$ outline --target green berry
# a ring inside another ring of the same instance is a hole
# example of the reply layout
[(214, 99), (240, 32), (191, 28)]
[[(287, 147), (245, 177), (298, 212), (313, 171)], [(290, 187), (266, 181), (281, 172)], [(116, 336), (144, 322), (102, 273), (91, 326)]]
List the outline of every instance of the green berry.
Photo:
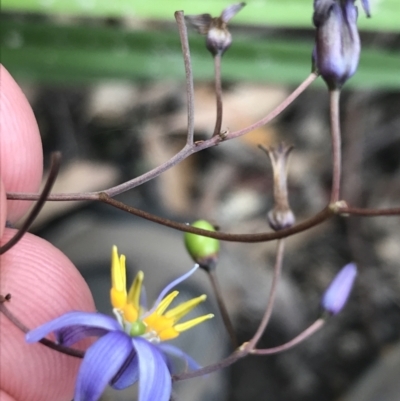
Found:
[[(217, 256), (219, 249), (220, 245), (217, 239), (207, 237), (191, 233), (185, 233), (184, 238), (186, 248), (188, 252), (195, 262), (203, 265), (207, 261), (212, 259), (215, 260)], [(214, 227), (209, 223), (205, 220), (198, 220), (192, 224), (192, 226), (198, 228), (214, 232), (216, 231)]]

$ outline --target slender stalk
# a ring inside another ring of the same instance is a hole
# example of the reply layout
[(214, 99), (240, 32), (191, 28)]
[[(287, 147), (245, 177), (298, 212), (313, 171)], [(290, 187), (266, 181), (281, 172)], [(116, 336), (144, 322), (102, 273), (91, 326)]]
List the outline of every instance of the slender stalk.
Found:
[(332, 184), (331, 195), (331, 203), (339, 202), (340, 196), (341, 165), (341, 142), (340, 119), (339, 111), (340, 99), (340, 90), (330, 90), (330, 118), (331, 136), (332, 146), (333, 168)]
[(226, 136), (223, 140), (228, 140), (236, 138), (248, 133), (268, 123), (272, 120), (288, 107), (308, 86), (318, 78), (318, 74), (312, 73), (290, 94), (290, 95), (265, 117), (253, 124), (245, 128), (231, 133)]
[[(186, 372), (172, 376), (173, 381), (177, 381), (184, 380), (205, 375), (225, 368), (231, 365), (240, 359), (248, 355), (249, 354), (245, 350), (247, 343), (244, 343), (239, 350), (236, 351), (226, 358), (216, 363), (194, 371)], [(321, 329), (325, 322), (324, 318), (320, 318), (299, 335), (290, 341), (279, 346), (267, 349), (255, 349), (251, 351), (251, 354), (258, 355), (265, 355), (283, 352), (291, 348), (305, 340), (316, 332)]]
[(190, 50), (188, 40), (188, 36), (183, 11), (175, 11), (175, 17), (178, 27), (180, 39), (181, 43), (185, 69), (186, 81), (187, 105), (188, 122), (187, 145), (189, 146), (193, 145), (194, 129), (194, 89), (192, 68), (191, 63)]
[[(29, 332), (29, 328), (27, 327), (14, 316), (8, 309), (5, 304), (5, 302), (10, 300), (11, 296), (9, 294), (5, 296), (0, 295), (0, 312), (4, 314), (12, 324), (25, 333)], [(63, 346), (55, 343), (45, 338), (39, 341), (39, 342), (45, 346), (54, 350), (65, 354), (71, 356), (79, 358), (83, 358), (85, 353), (83, 351)]]
[[(178, 164), (186, 158), (193, 154), (208, 148), (218, 145), (222, 140), (225, 141), (239, 137), (261, 126), (266, 124), (274, 118), (280, 113), (302, 93), (318, 76), (312, 72), (301, 85), (297, 88), (279, 105), (264, 118), (252, 125), (241, 130), (227, 134), (223, 139), (219, 136), (213, 137), (205, 141), (196, 142), (191, 145), (187, 145), (173, 157), (166, 162), (142, 175), (126, 182), (105, 190), (94, 192), (66, 194), (63, 193), (50, 195), (47, 200), (54, 201), (98, 200), (100, 193), (106, 193), (108, 196), (113, 197), (127, 191), (155, 178), (171, 168)], [(7, 193), (7, 199), (18, 200), (36, 200), (41, 196), (36, 193)]]
[(173, 375), (172, 378), (173, 381), (179, 381), (206, 375), (213, 372), (220, 370), (227, 367), (231, 365), (241, 358), (246, 355), (243, 351), (236, 351), (226, 358), (214, 364), (209, 365), (194, 371), (189, 371), (179, 374)]
[(222, 119), (223, 113), (222, 93), (221, 76), (221, 56), (222, 55), (218, 54), (214, 56), (214, 73), (216, 101), (216, 119), (214, 131), (212, 136), (218, 136), (221, 132)]
[(153, 222), (159, 224), (175, 229), (179, 231), (192, 233), (208, 237), (231, 242), (241, 242), (250, 243), (270, 241), (287, 237), (306, 230), (323, 222), (336, 213), (335, 210), (328, 206), (311, 218), (290, 228), (280, 230), (276, 232), (270, 232), (251, 234), (232, 234), (219, 231), (210, 231), (198, 228), (182, 223), (177, 222), (151, 214), (142, 210), (129, 206), (108, 196), (107, 194), (101, 193), (98, 198), (102, 202), (129, 213)]
[(338, 214), (341, 214), (346, 215), (346, 214), (362, 216), (366, 217), (389, 216), (396, 215), (400, 215), (400, 208), (398, 207), (396, 208), (378, 209), (356, 208), (348, 207), (342, 207), (338, 209)]
[(238, 347), (237, 337), (232, 323), (224, 301), (217, 277), (216, 276), (215, 270), (207, 270), (207, 273), (216, 298), (219, 309), (226, 329), (230, 337), (231, 342), (234, 349)]
[(250, 352), (255, 348), (257, 344), (264, 332), (271, 317), (276, 297), (277, 287), (280, 277), (282, 265), (284, 250), (284, 239), (280, 239), (282, 240), (278, 240), (277, 246), (276, 261), (275, 261), (273, 277), (269, 296), (266, 309), (263, 317), (261, 321), (258, 329), (253, 337), (244, 347), (245, 351)]
[(316, 332), (322, 328), (325, 323), (325, 319), (321, 318), (317, 320), (310, 326), (300, 334), (288, 342), (279, 346), (267, 349), (255, 349), (251, 351), (251, 354), (258, 355), (267, 355), (279, 353), (287, 350), (294, 347), (308, 338)]
[(61, 152), (55, 152), (51, 154), (51, 162), (49, 174), (47, 180), (38, 200), (21, 227), (17, 232), (7, 243), (0, 247), (0, 255), (6, 252), (19, 242), (19, 241), (24, 235), (28, 230), (40, 212), (42, 208), (46, 202), (48, 196), (56, 180), (59, 171), (61, 160)]

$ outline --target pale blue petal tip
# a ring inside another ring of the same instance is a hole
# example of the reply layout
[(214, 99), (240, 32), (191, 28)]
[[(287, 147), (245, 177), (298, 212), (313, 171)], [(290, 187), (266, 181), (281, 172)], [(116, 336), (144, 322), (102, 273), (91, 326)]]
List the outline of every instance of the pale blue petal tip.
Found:
[(351, 291), (355, 279), (357, 274), (357, 268), (354, 263), (350, 263), (343, 267), (333, 280), (325, 292), (322, 299), (322, 306), (325, 310), (334, 315), (338, 314), (343, 308), (346, 303)]

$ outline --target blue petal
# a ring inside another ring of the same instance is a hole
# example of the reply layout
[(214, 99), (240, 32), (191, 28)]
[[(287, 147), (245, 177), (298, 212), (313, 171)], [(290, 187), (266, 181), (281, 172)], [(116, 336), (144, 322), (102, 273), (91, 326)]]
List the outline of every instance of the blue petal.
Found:
[(355, 279), (357, 274), (357, 268), (354, 263), (350, 263), (343, 267), (333, 280), (325, 292), (322, 299), (322, 304), (323, 308), (332, 314), (336, 314), (340, 312), (346, 303), (351, 291)]
[(121, 331), (112, 331), (99, 339), (86, 351), (85, 356), (79, 370), (75, 390), (74, 401), (97, 401), (100, 397), (104, 389), (120, 369), (133, 350), (131, 339), (128, 335)]
[(139, 364), (139, 401), (169, 401), (172, 387), (171, 377), (163, 356), (161, 352), (153, 345), (146, 340), (139, 337), (136, 337), (132, 339), (133, 346), (137, 353)]
[(37, 342), (53, 331), (57, 331), (69, 326), (86, 326), (99, 328), (110, 331), (121, 330), (121, 328), (117, 321), (109, 316), (98, 313), (94, 313), (73, 311), (65, 314), (30, 331), (26, 335), (26, 341), (29, 343)]
[(110, 330), (102, 328), (95, 327), (83, 325), (77, 325), (73, 326), (64, 327), (60, 329), (55, 331), (56, 339), (57, 343), (68, 347), (87, 337), (100, 337), (108, 333)]
[(137, 381), (139, 376), (138, 365), (138, 359), (135, 351), (132, 351), (127, 360), (126, 360), (121, 368), (113, 378), (110, 383), (111, 386), (116, 389), (119, 390), (129, 387)]
[(162, 300), (172, 289), (183, 281), (185, 280), (197, 270), (199, 266), (198, 264), (195, 264), (193, 268), (189, 271), (176, 279), (165, 287), (161, 292), (154, 304), (153, 308), (144, 315), (147, 316), (151, 314)]
[(161, 350), (169, 356), (172, 356), (183, 360), (188, 368), (191, 370), (196, 370), (201, 368), (201, 367), (193, 358), (177, 347), (170, 344), (162, 343), (158, 345), (158, 346)]

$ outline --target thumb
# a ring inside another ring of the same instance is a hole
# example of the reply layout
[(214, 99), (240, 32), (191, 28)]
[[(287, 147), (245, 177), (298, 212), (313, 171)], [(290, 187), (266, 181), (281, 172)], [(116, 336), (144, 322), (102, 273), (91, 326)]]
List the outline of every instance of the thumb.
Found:
[[(48, 242), (31, 234), (26, 234), (18, 244), (1, 256), (0, 263), (1, 274), (0, 291), (2, 295), (11, 294), (11, 300), (6, 305), (10, 312), (29, 328), (34, 328), (71, 310), (94, 311), (94, 303), (88, 287), (80, 274), (66, 256)], [(41, 344), (27, 344), (23, 333), (2, 314), (0, 321), (0, 330), (1, 336), (0, 349), (1, 361), (0, 390), (1, 401), (5, 393), (11, 400), (50, 401), (68, 401), (72, 399), (75, 380), (81, 360), (47, 348)], [(1, 242), (5, 243), (14, 235), (15, 230), (6, 228)]]

